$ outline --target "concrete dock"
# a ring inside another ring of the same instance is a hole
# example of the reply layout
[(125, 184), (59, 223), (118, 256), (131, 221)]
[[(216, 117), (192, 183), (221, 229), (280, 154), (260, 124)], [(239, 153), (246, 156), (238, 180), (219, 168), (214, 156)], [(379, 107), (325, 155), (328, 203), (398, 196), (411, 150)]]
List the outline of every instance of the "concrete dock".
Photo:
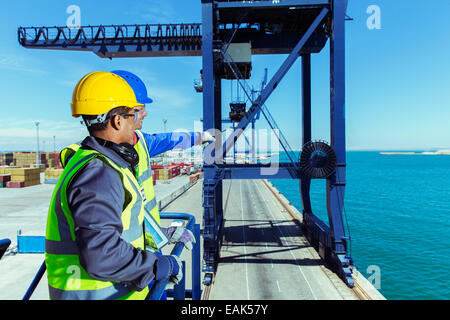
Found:
[[(301, 215), (269, 182), (261, 180), (226, 180), (223, 185), (224, 217), (224, 235), (219, 266), (212, 285), (208, 288), (203, 287), (202, 299), (217, 300), (228, 300), (232, 299), (245, 300), (269, 300), (273, 299), (286, 300), (344, 300), (367, 299), (385, 299), (363, 276), (355, 272), (356, 289), (349, 289), (338, 276), (325, 267), (319, 256), (302, 235), (300, 227)], [(165, 211), (178, 212), (186, 212), (195, 215), (197, 221), (201, 221), (203, 212), (202, 205), (201, 184), (197, 184), (167, 207)], [(189, 289), (189, 280), (186, 285)]]
[[(24, 188), (0, 188), (0, 239), (7, 238), (11, 239), (11, 244), (7, 251), (0, 261), (0, 300), (15, 300), (22, 299), (44, 259), (44, 254), (23, 254), (17, 253), (17, 230), (21, 230), (23, 235), (35, 235), (44, 236), (45, 232), (48, 209), (49, 204), (55, 184), (42, 184)], [(180, 176), (165, 183), (159, 180), (155, 186), (155, 190), (160, 207), (164, 209), (168, 204), (191, 187), (188, 176)], [(49, 296), (45, 274), (32, 296), (31, 300), (47, 300)], [(44, 181), (42, 173), (41, 182)]]
[[(219, 266), (212, 285), (208, 287), (202, 286), (202, 299), (207, 300), (253, 299), (260, 300), (283, 299), (296, 300), (324, 300), (385, 299), (363, 276), (355, 272), (356, 288), (350, 289), (332, 272), (324, 266), (316, 251), (311, 247), (303, 236), (300, 229), (301, 215), (270, 183), (264, 180), (226, 180), (223, 185), (224, 217), (224, 235)], [(0, 190), (0, 219), (1, 223), (0, 238), (8, 237), (15, 243), (17, 229), (22, 229), (23, 234), (37, 234), (44, 235), (48, 206), (54, 185), (40, 185), (23, 189), (8, 189)], [(11, 249), (0, 261), (0, 299), (21, 299), (43, 260), (43, 254), (16, 254)], [(194, 215), (197, 223), (201, 223), (203, 214), (202, 201), (202, 180), (186, 188), (188, 176), (170, 183), (155, 185), (157, 197), (165, 212), (184, 212)], [(181, 257), (186, 263), (186, 288), (191, 288), (191, 266), (190, 251), (184, 250)], [(47, 285), (45, 275), (31, 299), (48, 299)], [(164, 248), (163, 253), (168, 255), (170, 248)]]

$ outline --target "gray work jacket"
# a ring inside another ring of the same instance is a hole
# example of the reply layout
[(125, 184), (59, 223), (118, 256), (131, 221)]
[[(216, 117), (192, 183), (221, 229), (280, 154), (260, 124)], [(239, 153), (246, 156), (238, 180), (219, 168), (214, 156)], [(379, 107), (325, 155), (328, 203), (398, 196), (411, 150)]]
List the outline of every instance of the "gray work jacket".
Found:
[[(116, 170), (95, 157), (82, 169), (77, 173), (67, 189), (68, 204), (74, 220), (76, 240), (80, 254), (80, 262), (82, 266), (92, 278), (105, 281), (110, 281), (124, 285), (134, 290), (141, 291), (154, 279), (158, 280), (168, 276), (169, 270), (166, 259), (160, 259), (152, 252), (136, 248), (121, 238), (122, 228), (121, 215), (124, 207), (125, 195), (122, 181)], [(114, 151), (99, 144), (95, 138), (88, 136), (81, 143), (82, 147), (96, 150), (123, 168), (127, 168), (129, 164)]]

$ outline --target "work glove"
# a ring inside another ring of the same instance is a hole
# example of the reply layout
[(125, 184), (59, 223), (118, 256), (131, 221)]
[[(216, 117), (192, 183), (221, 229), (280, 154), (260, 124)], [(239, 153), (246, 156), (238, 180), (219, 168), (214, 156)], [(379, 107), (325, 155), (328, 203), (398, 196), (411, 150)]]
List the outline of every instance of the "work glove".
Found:
[(194, 236), (192, 232), (189, 230), (183, 227), (179, 226), (173, 226), (166, 228), (162, 228), (169, 240), (169, 243), (173, 243), (182, 242), (187, 250), (192, 250), (193, 245), (196, 241)]
[[(169, 277), (169, 284), (178, 284), (181, 279), (183, 278), (182, 265), (181, 259), (177, 256), (173, 255), (163, 255), (158, 257), (159, 260), (163, 260), (166, 259), (167, 264), (165, 263), (163, 264), (167, 265), (168, 271), (168, 276), (166, 272), (166, 274), (165, 278)], [(156, 279), (158, 280), (160, 279), (162, 270), (158, 270), (157, 272)], [(159, 267), (159, 262), (158, 265)]]
[(201, 132), (200, 143), (198, 143), (204, 145), (215, 141), (216, 140), (209, 132), (205, 131), (203, 132)]

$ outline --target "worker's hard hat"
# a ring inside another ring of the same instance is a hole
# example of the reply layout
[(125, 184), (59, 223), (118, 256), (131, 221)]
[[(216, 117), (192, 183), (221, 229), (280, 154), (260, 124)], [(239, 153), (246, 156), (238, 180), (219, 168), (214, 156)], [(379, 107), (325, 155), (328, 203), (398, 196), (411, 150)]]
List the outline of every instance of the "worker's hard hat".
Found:
[(98, 115), (105, 114), (114, 108), (123, 106), (131, 108), (145, 105), (136, 101), (136, 96), (130, 85), (121, 77), (109, 72), (97, 71), (88, 74), (81, 79), (76, 86), (73, 92), (71, 107), (73, 117), (78, 117), (81, 115)]
[(111, 71), (111, 72), (120, 76), (127, 81), (127, 82), (132, 88), (136, 96), (137, 101), (144, 104), (153, 102), (153, 100), (147, 96), (147, 90), (145, 85), (143, 81), (136, 75), (130, 72), (122, 70), (114, 70), (116, 71)]

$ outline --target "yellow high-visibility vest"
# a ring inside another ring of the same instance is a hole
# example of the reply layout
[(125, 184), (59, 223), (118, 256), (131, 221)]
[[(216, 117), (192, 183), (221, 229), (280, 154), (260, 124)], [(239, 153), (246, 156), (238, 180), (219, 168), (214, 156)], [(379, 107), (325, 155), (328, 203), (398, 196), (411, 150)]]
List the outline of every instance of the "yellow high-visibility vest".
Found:
[[(141, 189), (145, 196), (145, 209), (152, 215), (160, 226), (160, 220), (159, 209), (154, 190), (151, 166), (150, 156), (147, 145), (142, 133), (137, 129), (135, 132), (139, 138), (137, 143), (134, 147), (139, 156), (139, 162), (137, 170), (137, 179)], [(60, 153), (60, 161), (62, 166), (65, 167), (71, 158), (80, 147), (80, 143), (75, 143), (63, 149)], [(156, 245), (147, 232), (145, 235), (146, 245), (152, 247), (155, 251), (157, 250)]]
[(97, 151), (78, 148), (69, 161), (58, 181), (53, 193), (48, 213), (45, 246), (45, 257), (50, 299), (133, 299), (144, 300), (149, 291), (148, 287), (138, 292), (117, 283), (92, 279), (81, 265), (78, 247), (76, 241), (74, 221), (68, 204), (67, 193), (68, 186), (75, 174), (94, 158), (99, 159), (117, 171), (122, 181), (124, 192), (130, 193), (131, 197), (125, 204), (121, 216), (123, 231), (120, 237), (135, 247), (144, 250), (145, 246), (143, 223), (145, 214), (144, 201), (140, 191), (140, 187), (136, 179), (130, 170), (120, 167), (107, 157)]

